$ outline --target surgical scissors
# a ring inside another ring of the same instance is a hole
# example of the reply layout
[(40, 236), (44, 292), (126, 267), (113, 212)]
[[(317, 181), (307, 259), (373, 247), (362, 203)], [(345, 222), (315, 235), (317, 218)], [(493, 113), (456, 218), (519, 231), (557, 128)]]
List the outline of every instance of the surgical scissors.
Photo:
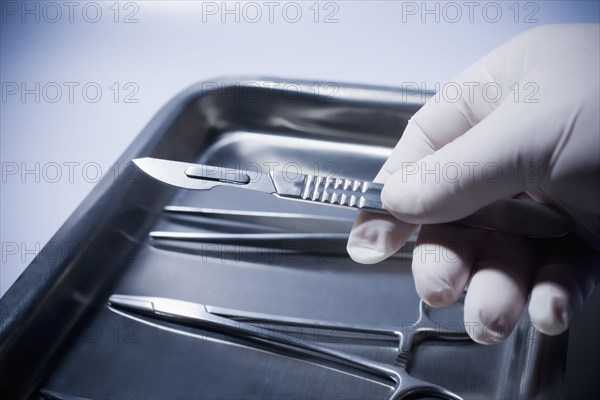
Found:
[(416, 322), (398, 329), (377, 328), (347, 324), (329, 324), (326, 328), (339, 331), (394, 336), (399, 340), (399, 352), (393, 364), (384, 363), (346, 352), (330, 348), (302, 339), (250, 324), (240, 324), (239, 321), (253, 321), (257, 323), (292, 324), (299, 326), (311, 326), (322, 322), (303, 319), (234, 310), (167, 298), (115, 294), (110, 297), (109, 304), (114, 308), (149, 315), (155, 318), (171, 322), (200, 327), (243, 339), (257, 341), (276, 349), (287, 351), (291, 348), (298, 353), (336, 363), (359, 370), (372, 375), (390, 379), (395, 385), (389, 400), (394, 400), (416, 396), (432, 396), (437, 398), (454, 400), (461, 399), (458, 395), (441, 386), (412, 377), (406, 370), (407, 357), (417, 337), (423, 335), (434, 335), (441, 339), (460, 340), (468, 340), (468, 336), (464, 330), (441, 330), (427, 315), (427, 307), (421, 302), (419, 318)]

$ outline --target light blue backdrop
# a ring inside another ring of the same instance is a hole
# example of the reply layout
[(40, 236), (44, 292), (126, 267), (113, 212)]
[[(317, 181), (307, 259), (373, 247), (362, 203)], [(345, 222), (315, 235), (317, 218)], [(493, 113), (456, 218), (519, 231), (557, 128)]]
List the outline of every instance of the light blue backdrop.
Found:
[(0, 271), (0, 294), (4, 293), (90, 190), (102, 174), (114, 174), (111, 165), (161, 106), (182, 89), (194, 83), (226, 75), (256, 75), (397, 86), (416, 83), (435, 89), (436, 83), (448, 81), (462, 69), (514, 35), (537, 25), (564, 22), (599, 22), (599, 2), (548, 1), (530, 2), (427, 2), (365, 1), (244, 3), (140, 1), (132, 2), (58, 2), (2, 2), (1, 47), (1, 158), (2, 162), (1, 217), (2, 264)]

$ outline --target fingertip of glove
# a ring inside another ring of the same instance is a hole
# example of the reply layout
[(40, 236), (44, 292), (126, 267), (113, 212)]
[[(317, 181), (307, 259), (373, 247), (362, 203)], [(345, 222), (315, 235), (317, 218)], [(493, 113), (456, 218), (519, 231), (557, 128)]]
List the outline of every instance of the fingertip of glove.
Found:
[(473, 340), (474, 341), (479, 344), (488, 345), (496, 344), (502, 342), (507, 336), (503, 331), (496, 329), (492, 327), (488, 327), (481, 330), (475, 330), (473, 335), (470, 335)]
[(347, 251), (351, 259), (356, 262), (362, 264), (374, 264), (380, 262), (386, 258), (386, 254), (379, 250), (367, 247), (355, 245), (351, 245), (350, 242), (347, 246)]
[(507, 328), (503, 315), (495, 315), (484, 308), (479, 310), (478, 315), (468, 323), (465, 318), (465, 327), (469, 326), (468, 333), (472, 340), (480, 344), (489, 345), (499, 343), (506, 339), (510, 332)]
[(439, 285), (435, 287), (430, 287), (426, 289), (421, 288), (417, 288), (417, 291), (422, 300), (427, 304), (432, 307), (437, 308), (449, 306), (455, 302), (457, 297), (454, 291), (449, 285), (442, 286)]
[(375, 264), (385, 259), (396, 251), (395, 243), (396, 244), (394, 232), (396, 226), (394, 222), (383, 219), (368, 219), (362, 221), (354, 226), (350, 234), (346, 248), (348, 255), (355, 261), (362, 264)]
[(444, 307), (454, 303), (458, 297), (453, 286), (445, 276), (440, 275), (440, 270), (432, 268), (427, 268), (429, 265), (423, 265), (415, 264), (415, 260), (413, 257), (413, 275), (415, 283), (415, 287), (418, 295), (428, 305), (435, 308)]
[(377, 248), (377, 238), (379, 234), (376, 229), (370, 229), (366, 227), (370, 224), (359, 224), (354, 227), (350, 233), (346, 247), (346, 250), (351, 259), (360, 264), (373, 264), (379, 261), (383, 254), (383, 250)]
[(349, 255), (355, 261), (364, 264), (373, 264), (382, 261), (391, 256), (402, 247), (417, 227), (403, 223), (392, 216), (388, 215), (370, 215), (364, 214), (359, 214), (359, 216), (350, 233), (346, 248)]
[(569, 305), (568, 296), (565, 292), (551, 285), (541, 285), (533, 290), (528, 309), (531, 321), (540, 332), (547, 335), (559, 335), (568, 329), (572, 313), (572, 309)]
[(465, 309), (464, 314), (465, 326), (471, 339), (477, 343), (487, 345), (499, 343), (506, 339), (514, 327), (513, 321), (515, 316), (508, 315), (506, 311), (503, 307), (498, 307), (494, 304), (486, 304), (479, 302), (474, 303), (468, 299), (469, 293), (467, 291), (467, 299), (465, 299)]

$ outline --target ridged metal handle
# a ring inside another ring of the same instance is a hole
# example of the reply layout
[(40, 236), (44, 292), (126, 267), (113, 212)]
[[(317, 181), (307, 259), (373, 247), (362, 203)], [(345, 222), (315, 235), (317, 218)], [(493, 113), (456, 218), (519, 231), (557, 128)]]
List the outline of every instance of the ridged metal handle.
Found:
[(312, 175), (305, 175), (301, 195), (302, 199), (351, 207), (364, 210), (372, 210), (383, 211), (383, 207), (379, 196), (384, 185), (366, 181), (325, 177)]
[(325, 204), (330, 204), (350, 207), (362, 210), (386, 213), (383, 207), (380, 197), (383, 188), (383, 184), (366, 181), (310, 175), (303, 175), (295, 179), (291, 179), (283, 173), (279, 172), (272, 172), (271, 177), (277, 191), (277, 195), (284, 197), (300, 199), (308, 201), (312, 201)]

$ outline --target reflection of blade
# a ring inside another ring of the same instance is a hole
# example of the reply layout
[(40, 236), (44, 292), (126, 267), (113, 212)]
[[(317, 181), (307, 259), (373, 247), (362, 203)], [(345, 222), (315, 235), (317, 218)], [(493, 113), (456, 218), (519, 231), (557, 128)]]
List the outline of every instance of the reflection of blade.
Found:
[(213, 209), (170, 205), (164, 208), (164, 211), (169, 214), (211, 219), (230, 222), (238, 224), (245, 224), (254, 225), (262, 229), (267, 228), (279, 229), (291, 232), (327, 232), (346, 233), (350, 232), (353, 223), (353, 219), (341, 218), (308, 214), (252, 211)]
[(207, 165), (186, 163), (174, 161), (151, 158), (141, 158), (133, 160), (137, 167), (153, 178), (170, 185), (183, 188), (197, 190), (208, 190), (218, 186), (228, 186), (256, 190), (271, 193), (275, 192), (274, 186), (269, 176), (264, 174), (258, 174), (253, 171), (247, 173), (241, 170), (224, 168), (220, 167)]

